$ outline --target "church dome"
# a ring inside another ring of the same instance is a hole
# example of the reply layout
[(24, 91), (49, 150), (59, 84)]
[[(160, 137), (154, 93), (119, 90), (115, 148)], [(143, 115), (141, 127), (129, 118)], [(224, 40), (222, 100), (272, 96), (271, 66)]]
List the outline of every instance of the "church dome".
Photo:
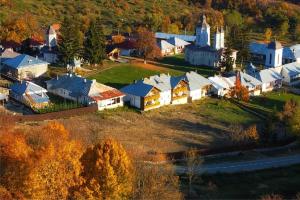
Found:
[(283, 48), (280, 42), (276, 41), (274, 41), (268, 44), (268, 49), (282, 49)]

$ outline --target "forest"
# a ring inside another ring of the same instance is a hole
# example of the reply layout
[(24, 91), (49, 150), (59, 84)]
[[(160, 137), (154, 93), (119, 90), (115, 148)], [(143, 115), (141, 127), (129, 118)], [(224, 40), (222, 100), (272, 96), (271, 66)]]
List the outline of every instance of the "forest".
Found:
[[(100, 17), (106, 35), (119, 31), (124, 32), (131, 32), (135, 31), (137, 27), (144, 26), (154, 31), (159, 31), (173, 33), (183, 33), (194, 34), (194, 29), (202, 14), (206, 14), (210, 23), (214, 29), (218, 26), (225, 25), (230, 27), (235, 25), (245, 27), (251, 34), (251, 39), (264, 40), (266, 35), (271, 31), (276, 38), (289, 43), (300, 40), (300, 8), (296, 1), (272, 0), (167, 0), (159, 0), (155, 1), (149, 0), (91, 0), (87, 1), (73, 0), (60, 1), (58, 0), (45, 0), (41, 1), (31, 0), (0, 0), (0, 21), (2, 28), (1, 39), (6, 40), (8, 30), (17, 33), (19, 29), (31, 19), (35, 21), (39, 29), (43, 30), (52, 23), (61, 23), (65, 17), (72, 16), (80, 24), (80, 28), (83, 33), (87, 31), (90, 21), (98, 17)], [(22, 23), (13, 27), (14, 21), (20, 21)], [(30, 17), (24, 17), (30, 15)]]

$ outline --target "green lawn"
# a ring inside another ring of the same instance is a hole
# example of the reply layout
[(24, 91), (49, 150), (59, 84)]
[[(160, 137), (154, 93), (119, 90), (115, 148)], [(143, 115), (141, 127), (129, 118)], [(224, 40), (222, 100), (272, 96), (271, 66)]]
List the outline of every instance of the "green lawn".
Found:
[[(278, 194), (282, 195), (286, 199), (295, 198), (296, 194), (300, 191), (299, 185), (300, 185), (300, 165), (291, 166), (291, 167), (276, 169), (264, 170), (255, 172), (251, 172), (235, 174), (227, 174), (205, 175), (201, 177), (202, 181), (198, 180), (193, 184), (194, 197), (190, 199), (259, 199), (262, 195), (271, 194)], [(187, 183), (185, 177), (181, 177), (182, 182), (182, 189), (185, 193), (187, 190)]]
[[(146, 69), (129, 64), (121, 64), (121, 65), (108, 69), (97, 74), (91, 76), (87, 78), (92, 79), (96, 79), (98, 82), (109, 85), (116, 88), (120, 88), (137, 80), (154, 75), (163, 73), (159, 71), (155, 71)], [(172, 75), (180, 75), (180, 72), (173, 70), (169, 70), (164, 73), (169, 73)]]
[[(172, 65), (175, 65), (172, 67), (170, 66), (169, 68), (185, 72), (189, 71), (193, 71), (197, 70), (198, 73), (206, 77), (212, 76), (214, 75), (216, 71), (213, 68), (205, 66), (198, 66), (200, 67), (194, 66), (185, 61), (184, 56), (183, 54), (178, 54), (180, 55), (177, 55), (165, 57), (160, 61), (160, 63)], [(164, 67), (168, 67), (166, 66), (164, 65)]]
[(251, 98), (250, 102), (249, 103), (253, 104), (253, 105), (258, 107), (274, 110), (272, 109), (276, 109), (281, 112), (286, 101), (293, 99), (299, 102), (300, 105), (300, 95), (293, 94), (284, 92), (285, 91), (279, 91), (277, 92), (273, 91), (275, 92), (270, 92), (260, 96)]
[(210, 98), (207, 99), (199, 102), (199, 106), (197, 106), (197, 113), (202, 117), (209, 120), (216, 121), (227, 124), (243, 124), (245, 125), (252, 124), (260, 121), (253, 115), (243, 110), (237, 106), (228, 101)]

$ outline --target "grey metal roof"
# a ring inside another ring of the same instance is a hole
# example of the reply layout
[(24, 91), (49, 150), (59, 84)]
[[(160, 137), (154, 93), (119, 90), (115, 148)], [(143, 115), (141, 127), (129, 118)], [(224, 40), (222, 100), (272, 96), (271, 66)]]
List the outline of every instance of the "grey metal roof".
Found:
[(280, 73), (278, 73), (275, 69), (271, 68), (267, 69), (265, 69), (260, 71), (255, 74), (255, 78), (257, 78), (259, 80), (263, 83), (268, 83), (278, 80), (282, 80), (283, 78)]
[(40, 86), (28, 81), (25, 81), (21, 83), (16, 83), (9, 88), (15, 93), (21, 96), (26, 93), (28, 95), (30, 95), (31, 99), (38, 103), (48, 102), (49, 101), (49, 97), (46, 95), (45, 90), (47, 89), (45, 89)]
[(266, 53), (267, 48), (267, 44), (254, 42), (251, 42), (249, 46), (250, 50), (251, 53), (265, 55)]
[(196, 40), (196, 36), (192, 35), (187, 35), (177, 34), (173, 34), (160, 32), (156, 32), (155, 35), (156, 38), (158, 39), (162, 39), (167, 40), (173, 37), (175, 37), (188, 42), (194, 42)]
[(292, 63), (288, 63), (290, 64), (283, 65), (283, 69), (281, 70), (285, 70), (289, 76), (293, 76), (298, 75), (300, 74), (300, 63), (294, 62)]
[(16, 69), (31, 66), (41, 64), (48, 64), (48, 63), (37, 58), (35, 58), (31, 56), (24, 54), (22, 54), (18, 56), (13, 58), (6, 59), (3, 63), (4, 64), (8, 66)]
[(220, 76), (213, 76), (208, 78), (212, 84), (214, 88), (219, 89), (217, 90), (222, 89), (229, 89), (233, 87), (234, 86), (234, 82), (229, 78), (224, 77)]
[(174, 48), (175, 46), (171, 44), (164, 40), (162, 40), (158, 42), (158, 45), (161, 50), (164, 50)]
[(84, 96), (88, 96), (89, 92), (90, 92), (93, 81), (71, 74), (65, 74), (65, 75), (46, 81), (48, 87), (49, 84), (51, 90), (55, 89), (59, 89), (61, 88), (70, 91), (70, 96), (75, 97)]
[(186, 46), (186, 48), (193, 51), (204, 52), (211, 52), (215, 53), (217, 52), (221, 54), (223, 50), (224, 49), (215, 50), (217, 49), (215, 49), (211, 46), (205, 46), (203, 47), (196, 45), (191, 44), (191, 45)]
[[(245, 73), (241, 72), (240, 71), (240, 76), (241, 84), (244, 86), (253, 87), (257, 86), (262, 85), (262, 82), (256, 78), (249, 75)], [(228, 79), (231, 79), (234, 83), (236, 80), (236, 76), (233, 76)]]
[(147, 96), (147, 95), (154, 87), (154, 86), (147, 84), (146, 84), (141, 80), (135, 83), (128, 85), (120, 89), (123, 93), (132, 95), (137, 96), (143, 97)]
[(196, 90), (197, 90), (206, 86), (213, 84), (208, 79), (193, 71), (185, 73), (185, 75), (181, 76), (188, 84), (191, 91)]
[(169, 39), (168, 38), (167, 42), (175, 46), (186, 46), (190, 44), (190, 43), (185, 41), (181, 39), (176, 37), (173, 37)]

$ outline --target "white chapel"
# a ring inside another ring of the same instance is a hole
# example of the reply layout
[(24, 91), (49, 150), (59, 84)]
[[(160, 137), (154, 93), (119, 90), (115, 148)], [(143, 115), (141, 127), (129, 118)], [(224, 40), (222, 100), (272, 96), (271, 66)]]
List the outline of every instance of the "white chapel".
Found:
[[(213, 46), (212, 47), (211, 42), (210, 33), (211, 35), (210, 26), (206, 21), (206, 17), (207, 16), (203, 15), (202, 20), (199, 21), (196, 28), (196, 39), (195, 44), (190, 45), (186, 47), (185, 52), (185, 60), (191, 64), (194, 65), (199, 66), (203, 66), (218, 67), (220, 61), (224, 52), (225, 48), (225, 35), (223, 27), (217, 29)], [(234, 66), (232, 67), (235, 67), (235, 63), (237, 55), (237, 51), (233, 51), (232, 58), (233, 56), (234, 62)]]

